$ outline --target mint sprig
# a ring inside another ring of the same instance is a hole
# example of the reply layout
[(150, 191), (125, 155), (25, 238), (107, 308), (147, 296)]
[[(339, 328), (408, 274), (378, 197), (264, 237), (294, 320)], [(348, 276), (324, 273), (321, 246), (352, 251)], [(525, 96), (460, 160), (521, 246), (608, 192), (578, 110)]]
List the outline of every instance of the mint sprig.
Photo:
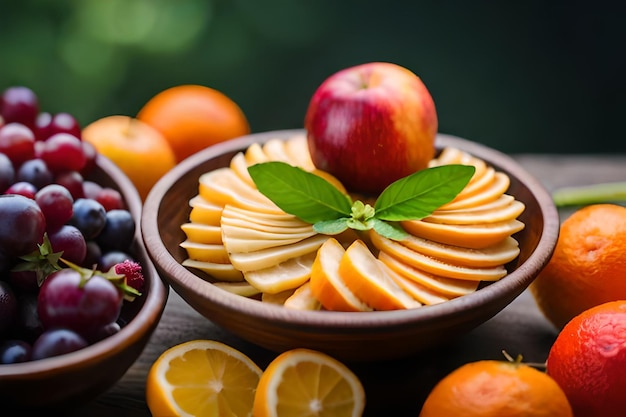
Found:
[(468, 184), (475, 172), (475, 167), (457, 164), (444, 165), (420, 170), (391, 184), (380, 194), (373, 207), (358, 200), (353, 202), (349, 195), (344, 194), (333, 185), (319, 176), (283, 162), (274, 161), (256, 164), (247, 168), (258, 190), (284, 211), (295, 216), (308, 223), (313, 224), (314, 230), (320, 233), (332, 235), (338, 234), (349, 228), (362, 231), (373, 229), (383, 236), (397, 240), (405, 238), (407, 234), (397, 222), (408, 220), (418, 220), (428, 216), (438, 208), (454, 199)]

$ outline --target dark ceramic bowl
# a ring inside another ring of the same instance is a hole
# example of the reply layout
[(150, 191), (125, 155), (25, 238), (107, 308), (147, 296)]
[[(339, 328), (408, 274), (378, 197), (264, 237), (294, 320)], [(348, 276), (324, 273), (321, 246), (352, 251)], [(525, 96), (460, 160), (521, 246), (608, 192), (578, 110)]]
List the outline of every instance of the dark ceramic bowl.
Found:
[(540, 183), (511, 158), (499, 152), (476, 143), (446, 135), (438, 135), (436, 145), (438, 149), (448, 146), (454, 146), (481, 158), (511, 178), (509, 193), (525, 204), (526, 208), (520, 219), (527, 227), (516, 235), (521, 251), (519, 257), (508, 265), (509, 274), (502, 279), (475, 292), (441, 304), (411, 310), (363, 312), (296, 311), (231, 294), (216, 287), (180, 264), (187, 254), (179, 245), (186, 237), (179, 226), (188, 220), (189, 211), (188, 201), (198, 193), (198, 179), (201, 174), (228, 165), (234, 153), (245, 149), (254, 142), (263, 142), (271, 138), (285, 138), (304, 133), (300, 130), (288, 130), (249, 135), (208, 148), (186, 159), (167, 174), (157, 183), (145, 201), (142, 222), (142, 230), (147, 250), (159, 272), (190, 306), (210, 320), (242, 338), (268, 349), (278, 352), (297, 347), (305, 347), (322, 351), (347, 360), (376, 360), (397, 358), (438, 346), (474, 328), (494, 316), (523, 292), (549, 260), (555, 247), (559, 230), (558, 214), (550, 196)]
[(121, 320), (126, 323), (119, 332), (101, 341), (75, 352), (51, 358), (18, 364), (0, 365), (0, 406), (1, 410), (26, 408), (65, 409), (86, 403), (105, 391), (120, 379), (141, 354), (155, 328), (164, 310), (168, 295), (168, 286), (161, 280), (145, 250), (140, 232), (142, 203), (136, 190), (130, 181), (110, 160), (99, 156), (95, 168), (88, 178), (106, 186), (110, 186), (120, 191), (129, 209), (135, 218), (137, 227), (131, 253), (142, 266), (145, 282), (141, 297), (136, 298), (132, 303), (125, 303), (121, 315)]

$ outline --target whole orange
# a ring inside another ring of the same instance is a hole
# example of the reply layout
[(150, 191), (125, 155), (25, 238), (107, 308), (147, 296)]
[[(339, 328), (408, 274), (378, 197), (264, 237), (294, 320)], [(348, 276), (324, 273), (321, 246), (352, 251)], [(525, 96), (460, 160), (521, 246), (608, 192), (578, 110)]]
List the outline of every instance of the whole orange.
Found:
[(573, 417), (572, 409), (563, 391), (553, 379), (545, 373), (523, 363), (492, 360), (483, 360), (465, 364), (450, 373), (437, 383), (426, 399), (419, 416), (424, 417), (445, 417), (449, 416), (482, 417)]
[(178, 162), (195, 153), (211, 145), (250, 133), (250, 128), (246, 116), (238, 105), (230, 98), (218, 90), (199, 85), (179, 85), (161, 91), (147, 101), (137, 114), (137, 118), (159, 130), (165, 137), (174, 151)]
[(574, 318), (562, 329), (550, 350), (546, 364), (548, 373), (561, 387), (569, 399), (576, 417), (623, 417), (626, 413), (626, 301), (620, 300), (606, 303), (590, 308)]
[(560, 233), (554, 253), (546, 266), (530, 286), (530, 290), (542, 312), (560, 330), (570, 319), (593, 306), (620, 299), (626, 299), (626, 207), (613, 204), (594, 204), (577, 210), (561, 224)]
[(174, 167), (176, 163), (174, 154), (169, 144), (161, 134), (149, 125), (129, 116), (116, 115), (107, 116), (92, 122), (83, 129), (82, 134), (83, 140), (92, 144), (100, 154), (108, 158), (118, 166), (129, 178), (135, 186), (140, 196), (144, 200), (152, 187), (165, 173)]

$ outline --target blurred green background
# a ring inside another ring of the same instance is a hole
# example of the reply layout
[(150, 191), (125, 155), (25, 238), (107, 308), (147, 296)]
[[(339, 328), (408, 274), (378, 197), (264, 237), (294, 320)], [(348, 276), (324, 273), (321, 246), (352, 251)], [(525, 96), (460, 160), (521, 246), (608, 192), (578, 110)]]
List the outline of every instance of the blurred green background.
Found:
[(27, 85), (39, 94), (42, 110), (71, 112), (83, 125), (109, 114), (135, 114), (150, 97), (168, 87), (181, 84), (202, 84), (223, 91), (243, 108), (254, 132), (301, 127), (308, 102), (317, 86), (327, 77), (342, 68), (370, 61), (390, 61), (411, 69), (423, 79), (436, 102), (441, 132), (458, 135), (510, 153), (537, 152), (603, 153), (626, 152), (621, 126), (626, 105), (626, 71), (624, 13), (618, 3), (610, 7), (600, 2), (529, 1), (525, 2), (301, 0), (25, 0), (3, 2), (0, 18), (0, 90), (12, 85)]

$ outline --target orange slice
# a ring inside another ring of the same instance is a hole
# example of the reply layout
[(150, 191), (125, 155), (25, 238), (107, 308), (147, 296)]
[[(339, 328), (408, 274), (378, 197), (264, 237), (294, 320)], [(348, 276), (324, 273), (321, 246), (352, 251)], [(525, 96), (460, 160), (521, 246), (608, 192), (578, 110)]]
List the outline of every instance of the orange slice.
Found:
[(270, 363), (261, 376), (254, 399), (253, 413), (254, 417), (291, 417), (314, 416), (343, 417), (361, 417), (365, 407), (365, 391), (359, 379), (347, 366), (328, 355), (317, 351), (299, 348), (287, 351), (279, 355)]
[(152, 416), (251, 416), (256, 390), (262, 371), (251, 359), (239, 351), (220, 342), (209, 340), (194, 340), (174, 346), (162, 353), (152, 365), (146, 380), (146, 400)]
[(450, 298), (436, 292), (414, 281), (404, 277), (392, 270), (388, 273), (391, 277), (399, 286), (416, 300), (425, 305), (434, 305), (449, 300)]
[(321, 304), (325, 309), (335, 311), (370, 311), (373, 309), (360, 299), (348, 288), (339, 274), (339, 264), (345, 252), (344, 248), (336, 239), (331, 237), (319, 248), (316, 258), (311, 268), (310, 286), (312, 294)]
[(338, 270), (339, 274), (346, 285), (354, 294), (375, 310), (390, 310), (414, 308), (420, 305), (394, 282), (387, 273), (387, 267), (373, 255), (367, 246), (360, 240), (356, 240), (347, 248), (340, 261)]
[(481, 192), (464, 197), (465, 196), (460, 195), (450, 202), (440, 207), (439, 210), (450, 210), (470, 208), (493, 201), (497, 199), (506, 192), (510, 184), (510, 179), (506, 174), (496, 171), (494, 179), (488, 187), (481, 189)]

